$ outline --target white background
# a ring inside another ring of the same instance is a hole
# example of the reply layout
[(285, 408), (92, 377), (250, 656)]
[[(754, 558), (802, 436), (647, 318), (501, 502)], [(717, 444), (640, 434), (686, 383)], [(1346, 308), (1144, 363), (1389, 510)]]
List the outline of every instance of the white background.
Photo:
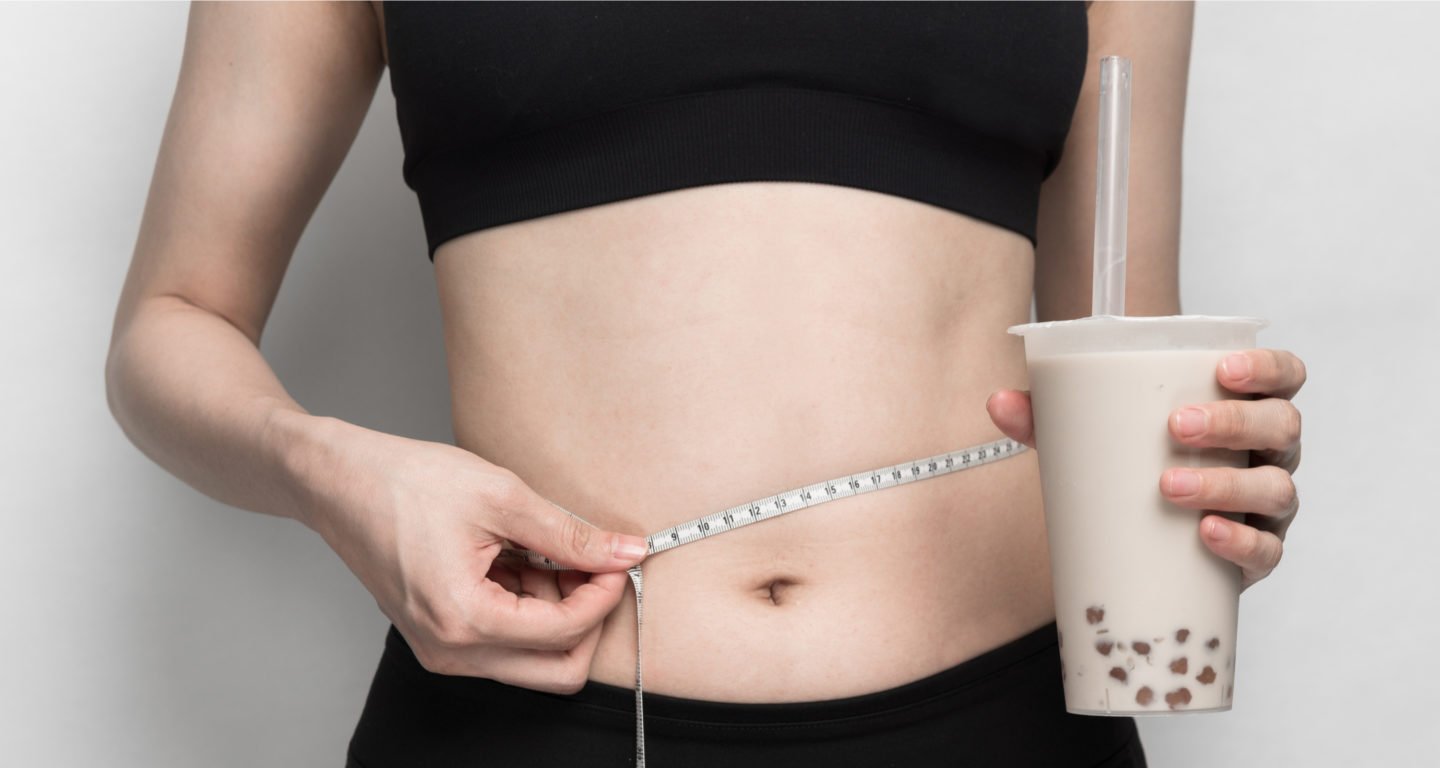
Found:
[[(0, 763), (17, 766), (340, 766), (380, 651), (386, 622), (369, 596), (321, 540), (296, 522), (225, 508), (174, 479), (131, 447), (106, 410), (102, 370), (114, 307), (134, 242), (180, 60), (187, 9), (184, 4), (30, 5), (0, 4), (0, 361), (0, 482)], [(1185, 311), (1270, 317), (1261, 344), (1295, 350), (1309, 363), (1310, 382), (1296, 401), (1305, 415), (1305, 460), (1297, 478), (1303, 504), (1281, 569), (1243, 597), (1235, 709), (1227, 714), (1141, 721), (1153, 766), (1325, 766), (1434, 764), (1437, 742), (1424, 734), (1440, 715), (1440, 510), (1434, 500), (1436, 411), (1440, 193), (1440, 4), (1206, 4), (1198, 7), (1188, 115), (1182, 263)], [(418, 438), (450, 441), (449, 406), (436, 292), (413, 194), (400, 181), (401, 150), (387, 78), (349, 157), (301, 241), (261, 347), (291, 393), (311, 411)]]

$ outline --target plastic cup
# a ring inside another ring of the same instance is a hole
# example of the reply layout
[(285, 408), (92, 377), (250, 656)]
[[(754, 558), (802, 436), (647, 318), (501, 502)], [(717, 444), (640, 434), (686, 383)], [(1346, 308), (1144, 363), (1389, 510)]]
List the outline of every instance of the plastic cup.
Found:
[(1023, 337), (1033, 406), (1037, 458), (1041, 476), (1067, 712), (1075, 714), (1141, 716), (1230, 710), (1233, 698), (1240, 568), (1212, 553), (1201, 540), (1198, 522), (1206, 513), (1166, 502), (1158, 481), (1169, 467), (1246, 467), (1245, 452), (1184, 447), (1169, 434), (1169, 414), (1184, 405), (1244, 396), (1222, 389), (1215, 378), (1218, 364), (1230, 351), (1255, 347), (1256, 332), (1268, 323), (1257, 318), (1191, 316), (1160, 317), (1099, 317), (1015, 326), (1008, 331)]

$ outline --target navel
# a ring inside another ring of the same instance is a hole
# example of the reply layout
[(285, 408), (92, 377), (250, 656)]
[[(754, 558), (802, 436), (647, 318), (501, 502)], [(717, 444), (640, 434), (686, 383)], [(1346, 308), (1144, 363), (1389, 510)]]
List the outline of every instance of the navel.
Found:
[(797, 585), (796, 581), (785, 578), (777, 578), (770, 580), (761, 586), (759, 591), (763, 599), (767, 601), (772, 605), (784, 605), (792, 596), (791, 589)]

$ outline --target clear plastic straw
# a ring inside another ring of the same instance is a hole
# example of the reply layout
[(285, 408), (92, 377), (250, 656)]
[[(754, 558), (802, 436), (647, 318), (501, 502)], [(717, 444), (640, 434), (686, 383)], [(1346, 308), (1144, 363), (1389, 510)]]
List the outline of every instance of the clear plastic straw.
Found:
[(1124, 316), (1128, 193), (1128, 164), (1130, 141), (1131, 83), (1131, 61), (1125, 57), (1107, 56), (1100, 63), (1099, 125), (1097, 163), (1092, 315)]

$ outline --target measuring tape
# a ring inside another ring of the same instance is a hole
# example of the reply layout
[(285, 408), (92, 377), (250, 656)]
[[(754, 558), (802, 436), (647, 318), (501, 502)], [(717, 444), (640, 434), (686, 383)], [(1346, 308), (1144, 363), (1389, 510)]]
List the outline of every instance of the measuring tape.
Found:
[[(986, 444), (842, 477), (790, 490), (742, 504), (664, 529), (646, 537), (647, 557), (686, 544), (788, 513), (834, 500), (907, 484), (975, 467), (1022, 453), (1027, 447), (1007, 437)], [(628, 569), (636, 597), (637, 639), (636, 677), (636, 768), (645, 767), (641, 632), (643, 625), (643, 576), (642, 563)], [(501, 550), (500, 557), (523, 559), (530, 566), (551, 570), (572, 570), (532, 550), (508, 547)], [(589, 522), (551, 501), (552, 505), (583, 522)]]

